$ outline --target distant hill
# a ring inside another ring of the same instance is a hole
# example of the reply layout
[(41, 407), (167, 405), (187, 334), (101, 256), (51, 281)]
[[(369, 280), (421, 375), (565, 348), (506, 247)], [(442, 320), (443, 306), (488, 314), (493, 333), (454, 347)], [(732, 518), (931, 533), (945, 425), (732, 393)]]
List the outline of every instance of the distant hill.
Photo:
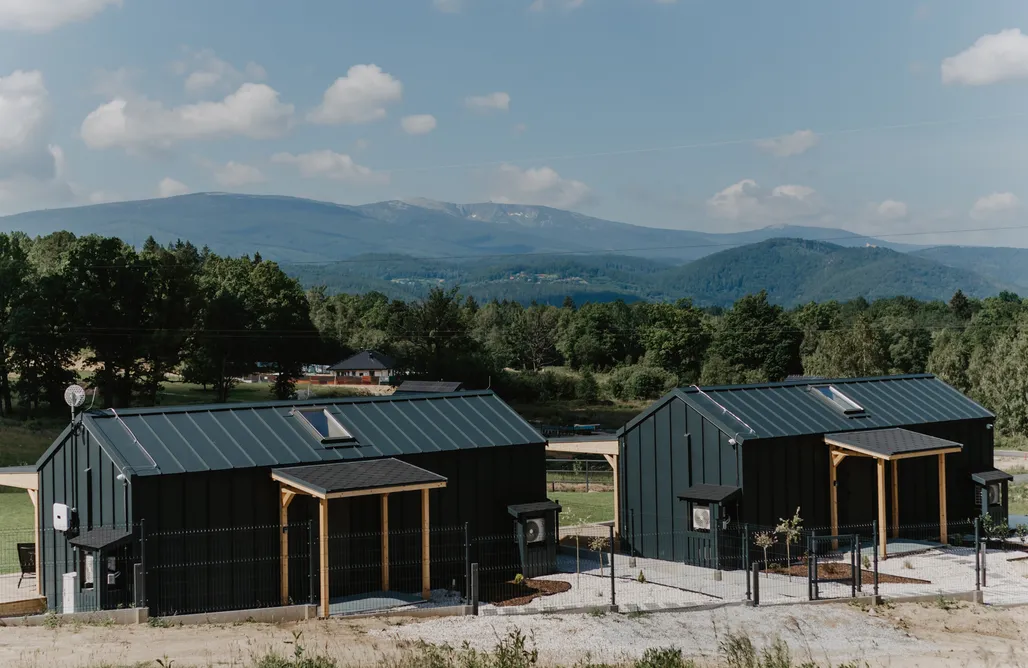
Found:
[(425, 200), (381, 202), (356, 207), (290, 197), (205, 193), (158, 199), (29, 212), (0, 218), (0, 231), (20, 230), (35, 236), (63, 229), (79, 234), (95, 233), (116, 236), (138, 245), (151, 235), (163, 242), (183, 238), (225, 254), (239, 255), (260, 252), (263, 257), (284, 262), (333, 261), (371, 253), (397, 253), (422, 257), (469, 257), (540, 253), (619, 253), (685, 263), (730, 247), (783, 236), (824, 240), (848, 246), (861, 246), (868, 242), (889, 245), (845, 231), (825, 228), (779, 227), (729, 234), (650, 228), (609, 221), (548, 207), (498, 204), (452, 204)]
[(772, 301), (785, 305), (794, 305), (811, 301), (846, 300), (861, 297), (872, 299), (902, 295), (924, 300), (949, 299), (958, 288), (968, 295), (981, 297), (999, 293), (1001, 287), (970, 271), (947, 266), (934, 261), (884, 248), (867, 247), (849, 248), (830, 243), (797, 239), (774, 239), (717, 253), (668, 272), (664, 277), (667, 292), (693, 297), (698, 304), (729, 304), (743, 295), (766, 289)]
[(1016, 291), (1020, 290), (1022, 294), (1028, 292), (1028, 249), (995, 247), (941, 246), (914, 251), (914, 255), (941, 263), (945, 265), (972, 271), (999, 284), (1008, 286)]
[(559, 304), (566, 295), (578, 302), (593, 301), (691, 298), (700, 305), (729, 305), (745, 294), (767, 289), (772, 301), (789, 306), (813, 300), (846, 300), (861, 296), (870, 299), (903, 295), (924, 299), (949, 299), (958, 288), (975, 297), (996, 294), (1003, 288), (974, 273), (887, 249), (866, 247), (849, 248), (829, 243), (796, 239), (775, 239), (716, 253), (681, 267), (655, 260), (617, 256), (533, 256), (515, 259), (482, 259), (457, 262), (418, 259), (402, 256), (363, 256), (348, 262), (313, 265), (284, 265), (285, 269), (308, 285), (323, 285), (333, 292), (356, 292), (375, 289), (397, 298), (421, 297), (433, 286), (459, 286), (480, 300), (503, 299)]

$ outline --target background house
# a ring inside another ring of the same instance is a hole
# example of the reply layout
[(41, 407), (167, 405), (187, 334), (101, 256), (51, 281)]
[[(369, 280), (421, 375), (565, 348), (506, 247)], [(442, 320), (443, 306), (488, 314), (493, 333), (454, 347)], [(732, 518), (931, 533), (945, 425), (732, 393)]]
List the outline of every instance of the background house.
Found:
[[(873, 378), (828, 380), (809, 379), (767, 384), (675, 389), (618, 431), (622, 534), (642, 556), (691, 561), (716, 552), (715, 535), (726, 526), (772, 527), (799, 508), (806, 527), (823, 527), (823, 534), (849, 526), (869, 535), (872, 521), (892, 538), (900, 526), (922, 524), (922, 537), (946, 540), (948, 521), (960, 522), (981, 514), (983, 498), (988, 511), (1006, 519), (1005, 473), (993, 470), (993, 414), (931, 374)], [(989, 479), (1001, 487), (987, 489)]]
[(337, 380), (354, 379), (360, 379), (364, 382), (371, 382), (386, 383), (394, 375), (395, 361), (390, 357), (372, 350), (364, 350), (331, 366), (330, 371), (335, 374)]

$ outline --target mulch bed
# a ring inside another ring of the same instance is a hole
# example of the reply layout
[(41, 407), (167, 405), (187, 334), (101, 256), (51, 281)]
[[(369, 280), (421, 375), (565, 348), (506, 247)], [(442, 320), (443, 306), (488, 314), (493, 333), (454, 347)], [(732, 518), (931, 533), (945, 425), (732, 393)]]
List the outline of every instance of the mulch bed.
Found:
[[(849, 564), (830, 563), (820, 562), (818, 566), (818, 578), (828, 580), (847, 579), (851, 577), (851, 568)], [(887, 574), (880, 571), (878, 580), (880, 584), (930, 584), (930, 581)], [(806, 564), (797, 564), (787, 569), (771, 570), (762, 571), (769, 574), (788, 575), (805, 578), (808, 576), (808, 569)], [(874, 578), (873, 571), (861, 569), (862, 584), (872, 583)]]
[(519, 584), (515, 584), (512, 580), (494, 585), (488, 595), (484, 597), (486, 601), (499, 607), (525, 605), (537, 598), (566, 592), (571, 589), (571, 584), (565, 581), (553, 580), (525, 579)]

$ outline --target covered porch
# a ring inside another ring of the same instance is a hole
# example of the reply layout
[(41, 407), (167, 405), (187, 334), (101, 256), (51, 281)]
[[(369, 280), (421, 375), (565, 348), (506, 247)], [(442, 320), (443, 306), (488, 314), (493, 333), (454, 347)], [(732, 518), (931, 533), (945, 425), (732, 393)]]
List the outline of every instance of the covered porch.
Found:
[[(39, 476), (35, 466), (0, 467), (0, 486), (25, 490), (33, 506), (33, 541), (31, 545), (21, 544), (17, 546), (19, 563), (21, 567), (21, 573), (17, 575), (4, 575), (0, 577), (12, 581), (0, 586), (0, 602), (39, 597), (42, 593), (42, 582), (40, 576), (41, 563), (39, 551), (39, 517), (38, 500)], [(35, 584), (30, 591), (22, 583), (27, 578), (35, 578)], [(16, 582), (13, 586), (7, 586)]]
[(272, 479), (279, 483), (281, 536), (280, 541), (281, 603), (286, 606), (289, 602), (289, 569), (288, 508), (297, 495), (306, 495), (318, 500), (318, 554), (320, 616), (326, 618), (332, 613), (329, 584), (329, 500), (373, 496), (379, 497), (381, 520), (381, 591), (387, 598), (400, 596), (390, 592), (389, 523), (389, 495), (413, 492), (421, 492), (421, 597), (426, 600), (430, 598), (430, 490), (445, 487), (447, 478), (394, 458), (362, 461), (340, 462), (276, 469), (272, 471)]
[[(830, 451), (830, 513), (832, 534), (839, 535), (839, 505), (838, 468), (849, 457), (870, 458), (876, 462), (878, 543), (880, 559), (887, 558), (890, 527), (894, 538), (898, 538), (899, 516), (899, 462), (906, 458), (937, 457), (938, 475), (939, 543), (948, 544), (946, 454), (961, 452), (963, 446), (959, 443), (898, 428), (827, 434), (823, 438)], [(886, 489), (886, 465), (890, 467), (891, 490)], [(891, 499), (891, 517), (887, 516), (889, 507), (886, 502)]]

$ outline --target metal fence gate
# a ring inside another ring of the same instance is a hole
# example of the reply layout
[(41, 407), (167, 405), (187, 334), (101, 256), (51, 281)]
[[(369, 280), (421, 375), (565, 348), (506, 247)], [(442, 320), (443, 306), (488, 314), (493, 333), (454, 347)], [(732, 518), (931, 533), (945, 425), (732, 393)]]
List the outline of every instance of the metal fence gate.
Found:
[(808, 536), (807, 566), (808, 570), (808, 590), (809, 600), (822, 600), (828, 598), (855, 598), (862, 589), (863, 572), (860, 535), (855, 534), (839, 536)]

